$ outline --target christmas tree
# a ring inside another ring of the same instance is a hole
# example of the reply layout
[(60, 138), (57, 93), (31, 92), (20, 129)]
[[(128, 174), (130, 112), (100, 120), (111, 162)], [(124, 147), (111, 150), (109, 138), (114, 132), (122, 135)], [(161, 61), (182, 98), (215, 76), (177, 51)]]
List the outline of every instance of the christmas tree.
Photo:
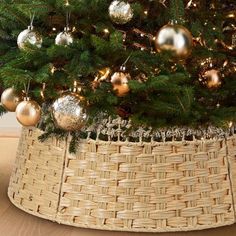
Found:
[[(101, 114), (109, 116), (120, 116), (124, 119), (129, 119), (134, 127), (152, 127), (156, 129), (164, 127), (183, 126), (193, 127), (213, 125), (219, 127), (230, 127), (236, 120), (236, 4), (234, 0), (184, 0), (139, 0), (135, 1), (87, 0), (30, 0), (12, 1), (0, 0), (0, 16), (0, 82), (2, 89), (14, 88), (3, 93), (0, 113), (17, 109), (17, 118), (24, 126), (36, 125), (41, 117), (40, 128), (46, 131), (44, 138), (50, 135), (65, 136), (70, 131), (76, 138), (81, 127), (90, 123)], [(22, 103), (23, 97), (31, 97)], [(25, 118), (25, 109), (28, 113)], [(66, 117), (67, 112), (70, 116)]]

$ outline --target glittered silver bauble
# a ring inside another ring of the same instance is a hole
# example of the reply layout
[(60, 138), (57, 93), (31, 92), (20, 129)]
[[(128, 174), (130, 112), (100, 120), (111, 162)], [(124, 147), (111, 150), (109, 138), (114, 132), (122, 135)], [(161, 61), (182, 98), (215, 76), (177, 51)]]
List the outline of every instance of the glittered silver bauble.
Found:
[(117, 72), (113, 74), (111, 78), (111, 82), (113, 86), (113, 89), (116, 93), (118, 97), (122, 97), (126, 95), (130, 90), (128, 83), (130, 79), (131, 79), (130, 74), (121, 72)]
[(157, 34), (155, 40), (155, 46), (158, 52), (165, 51), (170, 51), (172, 52), (174, 57), (182, 59), (186, 58), (191, 54), (193, 45), (193, 38), (191, 33), (184, 26), (180, 25), (174, 25), (168, 24), (161, 28)]
[(87, 116), (84, 109), (82, 105), (82, 99), (78, 94), (74, 93), (66, 93), (59, 98), (53, 103), (52, 108), (52, 114), (55, 124), (60, 128), (67, 131), (73, 131), (80, 130), (84, 125), (87, 119)]
[(109, 15), (112, 21), (117, 24), (125, 24), (129, 22), (133, 17), (133, 11), (131, 6), (129, 3), (122, 1), (116, 0), (112, 2), (109, 8)]
[(65, 30), (66, 31), (64, 31), (60, 33), (56, 36), (55, 43), (56, 45), (67, 46), (73, 43), (73, 38), (70, 32), (69, 32)]
[(20, 33), (17, 40), (18, 47), (21, 49), (27, 49), (27, 44), (30, 44), (35, 46), (39, 48), (41, 48), (43, 40), (42, 41), (42, 37), (39, 32), (35, 31), (33, 27), (34, 26), (29, 26), (28, 29), (25, 30)]
[(29, 99), (25, 99), (25, 101), (20, 102), (16, 109), (16, 117), (20, 124), (21, 124), (28, 127), (37, 125), (39, 121), (41, 118), (41, 108), (38, 103), (34, 101), (30, 101)]
[(22, 97), (20, 93), (19, 93), (13, 88), (8, 88), (2, 93), (1, 98), (1, 104), (7, 111), (11, 112), (15, 112), (17, 105), (22, 101)]

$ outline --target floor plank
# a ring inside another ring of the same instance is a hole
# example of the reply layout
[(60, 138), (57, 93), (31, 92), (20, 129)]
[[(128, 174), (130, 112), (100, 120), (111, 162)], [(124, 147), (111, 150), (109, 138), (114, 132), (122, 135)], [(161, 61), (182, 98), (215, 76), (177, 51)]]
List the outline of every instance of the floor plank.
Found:
[[(2, 137), (0, 140), (0, 236), (79, 236), (140, 236), (144, 236), (153, 235), (155, 234), (136, 233), (118, 232), (114, 232), (94, 230), (83, 229), (62, 225), (38, 218), (30, 215), (18, 209), (10, 203), (6, 195), (11, 169), (14, 161), (18, 140), (17, 138), (10, 138)], [(158, 234), (158, 236), (227, 236), (236, 235), (236, 225), (215, 229), (192, 232), (187, 232)]]

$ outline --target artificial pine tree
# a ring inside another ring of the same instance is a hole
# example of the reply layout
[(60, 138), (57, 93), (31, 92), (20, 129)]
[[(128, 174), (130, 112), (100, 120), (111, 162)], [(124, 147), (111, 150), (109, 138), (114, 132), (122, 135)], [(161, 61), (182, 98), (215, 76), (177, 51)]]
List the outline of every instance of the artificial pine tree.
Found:
[[(0, 79), (1, 87), (5, 89), (12, 87), (19, 92), (24, 91), (22, 97), (28, 96), (43, 107), (42, 120), (39, 127), (47, 131), (43, 139), (50, 135), (67, 135), (68, 131), (59, 128), (55, 125), (51, 116), (52, 104), (66, 92), (79, 94), (80, 98), (77, 102), (86, 113), (86, 122), (91, 123), (100, 113), (113, 116), (119, 115), (126, 119), (130, 119), (134, 127), (143, 126), (157, 128), (177, 126), (186, 126), (193, 127), (214, 125), (222, 127), (226, 127), (236, 121), (236, 47), (235, 42), (236, 28), (236, 6), (235, 1), (201, 0), (152, 0), (122, 1), (100, 0), (48, 0), (22, 0), (18, 1), (0, 0), (0, 11)], [(70, 113), (74, 112), (73, 107), (61, 107)], [(29, 30), (19, 37), (20, 33), (29, 26)], [(73, 134), (77, 137), (76, 130), (69, 129)], [(0, 106), (0, 114), (4, 113), (4, 108)], [(41, 111), (35, 108), (38, 116)], [(32, 38), (28, 41), (28, 32)]]

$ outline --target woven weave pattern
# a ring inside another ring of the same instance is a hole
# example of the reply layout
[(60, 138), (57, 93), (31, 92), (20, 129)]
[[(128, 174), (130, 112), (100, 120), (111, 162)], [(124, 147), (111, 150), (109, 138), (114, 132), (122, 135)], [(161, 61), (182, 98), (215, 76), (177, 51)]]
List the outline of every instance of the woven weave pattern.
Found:
[(228, 140), (228, 151), (230, 166), (230, 171), (232, 182), (232, 190), (234, 199), (234, 206), (236, 210), (236, 135)]
[[(89, 140), (81, 140), (76, 156), (64, 151), (68, 149), (65, 142), (59, 143), (52, 140), (42, 144), (37, 141), (39, 130), (24, 130), (17, 155), (16, 167), (12, 175), (9, 190), (9, 196), (12, 202), (20, 208), (35, 215), (62, 223), (80, 227), (116, 230), (154, 232), (193, 230), (216, 227), (235, 223), (232, 186), (232, 178), (235, 178), (235, 194), (236, 192), (236, 171), (233, 175), (229, 171), (235, 152), (235, 138), (229, 140), (231, 148), (227, 146), (225, 140), (214, 141), (210, 140), (206, 141), (151, 143), (110, 142)], [(232, 161), (227, 154), (232, 148)]]
[(56, 218), (60, 191), (60, 179), (62, 175), (65, 149), (66, 142), (49, 141), (42, 143), (38, 142), (38, 132), (28, 130), (24, 129), (20, 139), (19, 146), (15, 166), (11, 178), (8, 193), (10, 198), (14, 199), (15, 204), (21, 206), (25, 209), (45, 216), (53, 219)]

